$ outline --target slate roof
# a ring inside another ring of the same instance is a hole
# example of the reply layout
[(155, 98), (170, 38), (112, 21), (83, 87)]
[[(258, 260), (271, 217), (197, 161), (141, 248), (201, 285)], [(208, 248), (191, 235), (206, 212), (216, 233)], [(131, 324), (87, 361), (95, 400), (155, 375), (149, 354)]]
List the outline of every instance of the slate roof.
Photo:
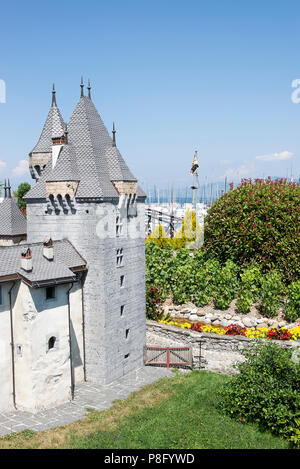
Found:
[[(68, 144), (63, 147), (54, 169), (52, 169), (52, 161), (50, 160), (37, 184), (26, 195), (25, 199), (46, 198), (46, 181), (54, 181), (73, 180), (79, 182), (76, 198), (105, 198), (120, 197), (111, 181), (138, 181), (129, 169), (109, 134), (91, 99), (85, 96), (81, 96), (74, 110), (67, 126), (68, 132)], [(138, 195), (145, 197), (145, 193), (139, 188)]]
[[(13, 275), (26, 280), (32, 287), (36, 287), (44, 285), (68, 282), (77, 279), (74, 273), (71, 269), (81, 268), (86, 269), (86, 261), (80, 255), (68, 240), (63, 240), (59, 241), (54, 241), (54, 260), (47, 260), (43, 255), (43, 243), (26, 243), (19, 245), (4, 247), (0, 247), (0, 282), (2, 277)], [(21, 268), (21, 254), (27, 247), (31, 248), (33, 268), (31, 272), (27, 272)]]
[(64, 135), (65, 124), (62, 117), (59, 109), (56, 104), (52, 104), (38, 142), (33, 149), (31, 153), (47, 153), (52, 152), (52, 138), (60, 137)]
[(14, 198), (5, 198), (0, 205), (0, 236), (10, 236), (23, 235), (27, 233), (27, 224), (26, 220), (19, 209)]

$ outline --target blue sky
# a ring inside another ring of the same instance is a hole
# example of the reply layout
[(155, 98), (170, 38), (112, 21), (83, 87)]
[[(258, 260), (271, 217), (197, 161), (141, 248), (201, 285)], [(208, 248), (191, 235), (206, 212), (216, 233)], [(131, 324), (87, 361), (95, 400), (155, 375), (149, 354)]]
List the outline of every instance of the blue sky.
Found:
[(300, 2), (287, 0), (209, 0), (162, 0), (90, 1), (66, 0), (46, 2), (29, 0), (0, 3), (1, 29), (0, 79), (6, 83), (6, 103), (0, 103), (0, 180), (9, 176), (14, 186), (25, 180), (31, 181), (25, 162), (40, 133), (50, 106), (52, 82), (56, 84), (57, 102), (64, 118), (68, 120), (80, 95), (80, 76), (91, 79), (93, 101), (109, 130), (114, 120), (117, 128), (117, 144), (129, 166), (142, 183), (159, 185), (188, 183), (191, 164), (195, 149), (199, 152), (200, 180), (215, 181), (225, 178), (236, 180), (240, 177), (288, 176), (292, 173), (298, 179), (300, 172), (300, 105), (292, 102), (291, 96), (300, 86), (292, 89), (292, 82), (300, 77)]

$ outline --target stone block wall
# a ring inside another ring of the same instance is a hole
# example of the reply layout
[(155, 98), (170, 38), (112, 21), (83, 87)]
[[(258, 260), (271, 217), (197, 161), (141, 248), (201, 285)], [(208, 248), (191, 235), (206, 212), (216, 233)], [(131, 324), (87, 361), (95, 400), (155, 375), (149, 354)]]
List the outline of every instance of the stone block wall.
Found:
[[(146, 340), (145, 319), (145, 254), (144, 231), (144, 201), (137, 202), (137, 214), (124, 220), (122, 236), (116, 238), (116, 229), (117, 199), (100, 202), (74, 202), (72, 208), (49, 211), (47, 202), (31, 201), (27, 204), (28, 226), (28, 242), (44, 241), (45, 235), (50, 235), (54, 240), (68, 239), (87, 262), (88, 271), (84, 281), (83, 296), (85, 325), (86, 380), (101, 384), (108, 383), (143, 364), (143, 349)], [(117, 249), (123, 249), (123, 266), (117, 267)], [(123, 284), (121, 287), (121, 276), (123, 276)]]
[[(230, 374), (237, 373), (233, 365), (244, 360), (244, 356), (241, 353), (241, 351), (254, 345), (253, 339), (241, 336), (228, 336), (209, 333), (200, 333), (181, 328), (174, 326), (170, 326), (153, 321), (147, 320), (147, 345), (151, 345), (164, 347), (183, 346), (188, 346), (192, 348), (193, 360), (193, 367), (197, 369), (201, 368), (205, 370)], [(292, 342), (273, 341), (286, 348), (300, 347), (300, 341)]]

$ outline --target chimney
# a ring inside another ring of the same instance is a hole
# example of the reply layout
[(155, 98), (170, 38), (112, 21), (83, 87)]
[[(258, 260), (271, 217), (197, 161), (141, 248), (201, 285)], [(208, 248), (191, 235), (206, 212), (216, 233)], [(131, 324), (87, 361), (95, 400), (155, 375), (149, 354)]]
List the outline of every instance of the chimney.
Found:
[(54, 258), (54, 253), (53, 242), (50, 236), (46, 237), (44, 242), (43, 245), (43, 255), (46, 259), (51, 260), (55, 259)]
[(31, 272), (33, 268), (32, 260), (32, 256), (30, 248), (28, 246), (27, 250), (25, 247), (22, 251), (21, 254), (21, 268), (27, 272)]

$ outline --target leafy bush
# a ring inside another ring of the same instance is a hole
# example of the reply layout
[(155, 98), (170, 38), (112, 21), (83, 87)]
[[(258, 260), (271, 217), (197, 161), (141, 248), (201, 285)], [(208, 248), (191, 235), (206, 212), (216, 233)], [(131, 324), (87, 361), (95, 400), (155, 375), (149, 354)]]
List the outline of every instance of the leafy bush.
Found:
[(276, 272), (272, 272), (262, 278), (261, 283), (261, 290), (260, 294), (261, 298), (261, 311), (263, 315), (269, 318), (275, 317), (277, 314), (280, 306), (280, 302), (281, 298), (284, 293), (284, 288), (282, 283), (281, 276)]
[(257, 180), (253, 183), (249, 180), (243, 180), (240, 186), (226, 193), (214, 203), (205, 219), (205, 243), (204, 247), (208, 255), (218, 258), (223, 264), (228, 258), (240, 265), (248, 265), (255, 261), (266, 272), (273, 270), (277, 270), (283, 274), (284, 280), (289, 282), (299, 279), (300, 248), (299, 237), (300, 193), (300, 185), (282, 180), (268, 181)]
[(195, 274), (196, 291), (193, 299), (196, 306), (200, 307), (205, 305), (209, 303), (214, 293), (215, 289), (217, 274), (220, 268), (219, 261), (211, 259), (198, 266), (198, 268)]
[(285, 349), (271, 342), (267, 344), (260, 344), (243, 352), (247, 360), (237, 366), (241, 373), (229, 379), (218, 395), (219, 406), (227, 413), (233, 417), (243, 421), (258, 423), (263, 428), (295, 442), (299, 431), (300, 403), (300, 365), (292, 360), (292, 353), (289, 349)]
[(153, 240), (146, 244), (146, 285), (154, 286), (160, 289), (161, 293), (164, 297), (171, 291), (174, 274), (176, 267), (176, 259), (173, 254), (173, 250), (171, 246), (168, 246), (164, 249), (160, 248)]
[(258, 298), (260, 288), (261, 284), (261, 275), (260, 271), (258, 267), (253, 265), (243, 270), (240, 276), (240, 283), (238, 291), (238, 296), (236, 304), (237, 308), (242, 312), (247, 313), (252, 305)]
[(157, 246), (161, 248), (165, 248), (170, 245), (172, 244), (171, 240), (167, 235), (165, 229), (162, 225), (158, 225), (151, 233), (146, 240), (146, 243), (150, 242), (154, 242)]
[(297, 281), (290, 284), (287, 290), (288, 299), (285, 308), (285, 319), (288, 321), (292, 322), (297, 320), (300, 316), (300, 281)]
[(149, 319), (155, 320), (156, 321), (162, 318), (163, 314), (162, 310), (161, 309), (162, 301), (159, 290), (158, 288), (147, 286), (146, 289), (146, 317)]
[(238, 280), (237, 276), (238, 272), (238, 268), (232, 261), (228, 260), (223, 268), (218, 271), (216, 278), (216, 284), (214, 294), (214, 307), (221, 309), (227, 309), (234, 298), (238, 285)]
[[(172, 244), (175, 250), (187, 247), (193, 243), (196, 239), (196, 215), (195, 210), (187, 209), (183, 220), (181, 226), (175, 234), (173, 241), (172, 239)], [(202, 230), (201, 225), (198, 222), (198, 232), (200, 237)]]

